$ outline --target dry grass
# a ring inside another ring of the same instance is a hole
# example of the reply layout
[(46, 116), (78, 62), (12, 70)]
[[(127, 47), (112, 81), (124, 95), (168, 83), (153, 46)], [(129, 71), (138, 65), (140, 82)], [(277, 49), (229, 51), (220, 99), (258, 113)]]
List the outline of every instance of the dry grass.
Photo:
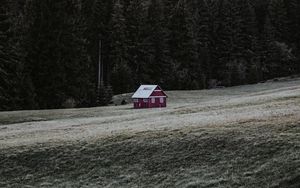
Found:
[(270, 83), (214, 90), (194, 91), (175, 91), (169, 92), (169, 107), (165, 109), (137, 110), (132, 110), (130, 106), (114, 106), (102, 108), (13, 112), (0, 112), (0, 187), (275, 187), (300, 187), (300, 80), (290, 80), (284, 82)]
[(292, 116), (284, 120), (275, 118), (270, 121), (257, 121), (241, 122), (219, 126), (212, 125), (204, 128), (190, 128), (168, 131), (148, 131), (137, 134), (121, 134), (103, 139), (98, 139), (88, 142), (72, 142), (59, 145), (44, 144), (27, 147), (12, 148), (0, 151), (0, 186), (7, 187), (39, 187), (43, 186), (48, 187), (150, 187), (251, 187), (300, 187), (300, 181), (300, 121), (299, 117)]

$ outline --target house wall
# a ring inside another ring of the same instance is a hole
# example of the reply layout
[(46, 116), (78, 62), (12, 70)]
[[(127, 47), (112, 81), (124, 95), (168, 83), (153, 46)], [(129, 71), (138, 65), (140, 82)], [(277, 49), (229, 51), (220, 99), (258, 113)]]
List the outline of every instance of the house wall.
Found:
[[(153, 98), (139, 99), (133, 99), (134, 108), (151, 108), (162, 107), (166, 107), (166, 97), (151, 97)], [(163, 99), (160, 99), (161, 98)]]
[(150, 107), (166, 107), (166, 97), (151, 97), (150, 100)]
[(165, 94), (160, 90), (157, 90), (153, 91), (153, 93), (149, 96), (165, 96)]

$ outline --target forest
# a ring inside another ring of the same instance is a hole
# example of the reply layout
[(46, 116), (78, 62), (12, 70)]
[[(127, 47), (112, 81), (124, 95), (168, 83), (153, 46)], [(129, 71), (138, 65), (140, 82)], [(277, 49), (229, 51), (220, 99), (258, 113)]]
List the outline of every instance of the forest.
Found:
[[(1, 0), (0, 12), (0, 110), (49, 109), (70, 107), (88, 107), (104, 105), (108, 104), (113, 94), (132, 92), (141, 84), (157, 84), (166, 90), (196, 90), (256, 83), (273, 78), (300, 74), (300, 1), (296, 0), (42, 0)], [(99, 56), (101, 61), (101, 81), (99, 85)]]

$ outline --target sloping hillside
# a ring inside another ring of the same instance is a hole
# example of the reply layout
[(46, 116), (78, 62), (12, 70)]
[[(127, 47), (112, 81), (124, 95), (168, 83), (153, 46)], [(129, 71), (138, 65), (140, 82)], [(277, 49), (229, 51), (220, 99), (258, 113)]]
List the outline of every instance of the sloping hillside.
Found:
[(195, 91), (169, 91), (168, 107), (164, 109), (154, 109), (134, 110), (130, 105), (83, 109), (52, 110), (38, 111), (6, 112), (0, 112), (0, 187), (22, 187), (26, 186), (63, 187), (177, 187), (300, 187), (300, 79), (294, 79), (237, 87), (211, 90)]

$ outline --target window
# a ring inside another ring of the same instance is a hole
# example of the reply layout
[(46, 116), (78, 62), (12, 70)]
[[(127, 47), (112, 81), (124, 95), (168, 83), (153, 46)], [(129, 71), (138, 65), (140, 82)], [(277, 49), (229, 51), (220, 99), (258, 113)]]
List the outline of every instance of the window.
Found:
[(160, 103), (163, 103), (164, 102), (164, 98), (160, 98)]
[(150, 87), (146, 87), (142, 90), (152, 90), (154, 88)]
[(151, 102), (154, 103), (155, 103), (155, 98), (151, 98)]
[(143, 99), (143, 102), (148, 102), (148, 99)]

